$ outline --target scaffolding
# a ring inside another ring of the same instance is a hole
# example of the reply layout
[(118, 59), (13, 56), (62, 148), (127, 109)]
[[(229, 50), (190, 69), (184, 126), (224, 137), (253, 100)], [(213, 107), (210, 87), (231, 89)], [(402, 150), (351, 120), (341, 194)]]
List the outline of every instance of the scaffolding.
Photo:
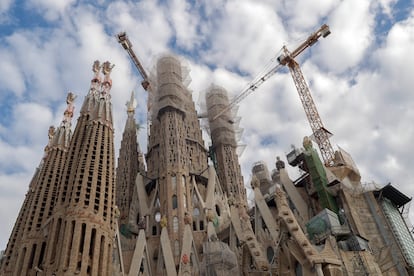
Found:
[(150, 121), (154, 121), (157, 117), (159, 112), (168, 107), (180, 110), (185, 114), (189, 104), (192, 104), (191, 91), (188, 86), (191, 81), (189, 74), (189, 70), (184, 61), (175, 56), (166, 54), (158, 58), (156, 64), (151, 71), (149, 78), (151, 84), (152, 92), (148, 94), (148, 101)]

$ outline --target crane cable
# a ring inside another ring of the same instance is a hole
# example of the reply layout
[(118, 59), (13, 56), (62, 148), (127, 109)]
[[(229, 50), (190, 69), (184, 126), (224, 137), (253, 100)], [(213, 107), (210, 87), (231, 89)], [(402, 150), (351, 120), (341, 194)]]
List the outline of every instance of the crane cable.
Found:
[(283, 46), (272, 59), (271, 58), (262, 71), (255, 77), (253, 81), (249, 82), (247, 86), (237, 95), (233, 97), (228, 106), (215, 115), (213, 121), (226, 112), (230, 110), (237, 104), (253, 92), (265, 81), (277, 72), (283, 65), (279, 63), (275, 66), (274, 63), (278, 56), (283, 50)]

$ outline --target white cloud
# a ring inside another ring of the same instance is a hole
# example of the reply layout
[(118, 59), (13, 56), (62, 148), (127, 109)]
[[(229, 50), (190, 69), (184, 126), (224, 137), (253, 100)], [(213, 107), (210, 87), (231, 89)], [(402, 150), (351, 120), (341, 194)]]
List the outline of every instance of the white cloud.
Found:
[(370, 1), (366, 0), (351, 0), (347, 1), (342, 1), (339, 5), (329, 16), (327, 22), (330, 27), (332, 34), (320, 42), (320, 48), (314, 58), (320, 62), (330, 71), (336, 73), (341, 73), (347, 70), (355, 69), (358, 64), (369, 55), (368, 49), (374, 41), (374, 23), (375, 16), (370, 9)]
[(177, 46), (190, 50), (196, 46), (200, 44), (199, 37), (197, 37), (197, 30), (199, 22), (199, 16), (189, 2), (185, 0), (174, 0), (170, 1), (168, 7), (167, 6), (168, 11), (166, 12), (167, 16), (170, 14), (172, 24), (174, 28), (176, 35), (176, 42)]
[(4, 49), (0, 49), (0, 56), (2, 56), (2, 59), (0, 63), (0, 72), (7, 72), (7, 74), (0, 74), (0, 82), (2, 85), (4, 90), (9, 90), (17, 96), (21, 96), (26, 88), (23, 77), (21, 69), (15, 61), (9, 50)]
[(225, 5), (224, 9), (211, 22), (206, 22), (206, 27), (203, 34), (212, 45), (207, 51), (202, 52), (201, 58), (206, 62), (222, 67), (232, 69), (236, 68), (247, 73), (255, 75), (276, 53), (282, 47), (282, 42), (286, 36), (281, 20), (272, 9), (271, 6), (259, 2), (245, 1), (228, 1)]
[[(17, 171), (19, 172), (23, 171), (27, 172), (33, 169), (39, 162), (42, 155), (42, 146), (37, 145), (25, 146), (17, 146), (11, 145), (6, 142), (0, 140), (0, 144), (2, 148), (1, 152), (0, 161), (0, 168), (2, 174), (6, 174)], [(28, 183), (24, 184), (22, 183), (23, 186), (28, 186)]]
[[(47, 139), (47, 133), (48, 129), (52, 122), (53, 115), (50, 109), (46, 106), (34, 103), (22, 103), (15, 106), (13, 114), (14, 119), (14, 123), (12, 127), (13, 130), (14, 142), (20, 141), (21, 138), (25, 143), (36, 144), (42, 144), (46, 145)], [(31, 126), (37, 126), (36, 128), (32, 128)]]
[(379, 0), (379, 4), (384, 14), (391, 18), (393, 15), (392, 16), (393, 10), (393, 6), (399, 1), (397, 0)]
[(25, 3), (28, 7), (28, 8), (37, 10), (40, 14), (42, 14), (44, 18), (50, 21), (53, 21), (59, 19), (72, 4), (76, 3), (76, 0), (30, 0)]
[(50, 48), (51, 44), (48, 44), (49, 41), (42, 40), (42, 36), (45, 35), (43, 31), (36, 31), (34, 30), (30, 32), (23, 31), (21, 32), (17, 32), (6, 38), (8, 42), (10, 51), (15, 63), (23, 74), (26, 82), (33, 90), (30, 96), (38, 96), (40, 101), (46, 97), (56, 100), (57, 98), (55, 93), (49, 93), (52, 91), (58, 91), (59, 89), (58, 83), (59, 77), (56, 67), (57, 68), (55, 52)]
[(4, 13), (8, 11), (12, 5), (13, 4), (13, 0), (2, 0), (0, 3), (0, 13)]
[(0, 24), (2, 24), (9, 23), (9, 22), (11, 19), (9, 15), (9, 11), (12, 7), (14, 3), (14, 0), (1, 0), (0, 3)]
[(318, 1), (317, 5), (315, 2), (304, 0), (291, 1), (282, 1), (283, 5), (279, 4), (278, 11), (285, 20), (286, 22), (286, 26), (290, 31), (295, 32), (299, 30), (308, 30), (315, 27), (319, 22), (322, 18), (327, 17), (332, 10), (337, 7), (340, 2), (339, 0), (326, 0)]
[(110, 4), (106, 10), (106, 18), (108, 26), (113, 33), (110, 35), (114, 35), (122, 31), (126, 31), (129, 36), (130, 40), (134, 46), (134, 50), (144, 67), (148, 68), (154, 56), (166, 51), (167, 51), (167, 45), (172, 35), (172, 30), (163, 11), (163, 9), (158, 6), (155, 1), (145, 0), (137, 3), (125, 2), (118, 1)]
[(389, 32), (385, 42), (384, 47), (375, 52), (374, 60), (380, 69), (380, 73), (388, 76), (387, 87), (391, 95), (390, 100), (393, 100), (403, 102), (411, 97), (411, 86), (413, 82), (412, 77), (412, 71), (414, 68), (414, 57), (411, 50), (414, 49), (414, 12), (408, 19), (402, 22), (395, 24)]

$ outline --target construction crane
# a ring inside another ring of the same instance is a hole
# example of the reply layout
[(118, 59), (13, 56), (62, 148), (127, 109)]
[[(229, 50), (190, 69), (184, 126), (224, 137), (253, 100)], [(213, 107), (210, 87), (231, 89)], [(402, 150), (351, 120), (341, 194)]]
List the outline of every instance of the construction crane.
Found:
[[(152, 94), (152, 91), (148, 77), (148, 75), (137, 57), (132, 49), (132, 44), (129, 39), (125, 32), (120, 32), (117, 36), (118, 41), (128, 53), (139, 72), (143, 79), (141, 83), (142, 87), (150, 94)], [(150, 132), (150, 128), (151, 124), (150, 113), (151, 106), (150, 95), (149, 95), (147, 103), (147, 133), (149, 136)]]
[(314, 138), (321, 152), (326, 167), (334, 166), (334, 151), (328, 138), (332, 135), (323, 125), (323, 124), (311, 95), (309, 88), (304, 78), (299, 65), (294, 59), (307, 48), (315, 44), (321, 36), (324, 38), (330, 34), (330, 30), (328, 25), (324, 24), (317, 31), (313, 33), (301, 44), (297, 48), (290, 53), (284, 45), (282, 55), (277, 58), (278, 64), (271, 69), (261, 77), (258, 78), (253, 82), (244, 90), (232, 100), (230, 104), (215, 116), (214, 116), (213, 120), (217, 119), (221, 115), (228, 111), (254, 91), (262, 84), (284, 66), (288, 66), (297, 89), (310, 125), (313, 133)]
[(128, 53), (135, 65), (143, 79), (141, 83), (143, 87), (147, 92), (150, 84), (148, 79), (148, 75), (140, 62), (132, 49), (132, 44), (129, 39), (125, 32), (120, 32), (122, 33), (117, 34), (118, 41)]

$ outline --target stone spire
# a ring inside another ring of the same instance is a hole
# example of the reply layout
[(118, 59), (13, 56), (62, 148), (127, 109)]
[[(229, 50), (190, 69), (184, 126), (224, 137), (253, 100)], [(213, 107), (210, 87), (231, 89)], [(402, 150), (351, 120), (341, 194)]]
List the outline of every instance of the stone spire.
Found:
[(14, 274), (17, 269), (16, 265), (19, 258), (19, 250), (23, 236), (25, 223), (30, 212), (29, 207), (33, 201), (34, 195), (34, 189), (37, 183), (38, 178), (39, 174), (39, 167), (35, 171), (34, 175), (30, 183), (29, 188), (26, 194), (21, 208), (14, 226), (10, 237), (4, 254), (4, 258), (0, 265), (0, 275), (10, 276)]
[(132, 92), (130, 101), (126, 103), (128, 117), (125, 126), (122, 138), (118, 161), (116, 184), (117, 182), (117, 195), (116, 202), (120, 212), (120, 225), (127, 223), (127, 219), (134, 189), (135, 179), (136, 175), (139, 171), (139, 152), (140, 152), (137, 140), (137, 124), (134, 116), (136, 104), (136, 101), (134, 97), (134, 92)]
[(1, 275), (30, 275), (34, 273), (36, 269), (43, 270), (44, 264), (45, 250), (48, 242), (47, 238), (48, 225), (48, 221), (52, 214), (55, 204), (55, 200), (66, 158), (67, 151), (71, 135), (71, 120), (74, 109), (73, 102), (76, 97), (71, 93), (69, 93), (67, 99), (68, 106), (64, 113), (64, 117), (60, 126), (56, 130), (52, 125), (49, 129), (48, 134), (49, 141), (45, 149), (45, 154), (32, 180), (27, 194), (12, 234), (6, 253), (12, 259), (6, 260)]
[(221, 112), (222, 108), (229, 105), (229, 101), (227, 91), (220, 87), (216, 86), (211, 86), (206, 96), (206, 100), (212, 143), (211, 152), (210, 154), (216, 162), (218, 176), (223, 189), (227, 194), (229, 198), (233, 199), (247, 206), (247, 200), (246, 191), (236, 150), (237, 146), (235, 127), (235, 120), (230, 111), (225, 112), (217, 118), (214, 117)]
[(120, 212), (120, 217), (119, 221), (121, 246), (123, 249), (123, 258), (126, 271), (130, 270), (129, 269), (136, 240), (134, 237), (137, 233), (133, 231), (128, 223), (130, 220), (136, 222), (140, 219), (136, 217), (130, 217), (130, 209), (132, 204), (137, 204), (137, 202), (133, 202), (133, 196), (136, 191), (135, 182), (136, 176), (139, 172), (144, 173), (145, 168), (142, 154), (137, 139), (137, 124), (134, 116), (137, 104), (134, 95), (132, 91), (130, 100), (126, 103), (127, 111), (127, 119), (122, 136), (121, 146), (119, 151), (118, 166), (116, 170), (116, 204)]
[(77, 96), (72, 93), (73, 92), (68, 92), (67, 99), (66, 97), (67, 108), (65, 109), (63, 118), (61, 123), (57, 130), (52, 134), (51, 133), (52, 130), (50, 128), (49, 142), (48, 147), (61, 147), (67, 150), (70, 140), (71, 136), (71, 132), (72, 120), (75, 108), (73, 103)]
[[(160, 247), (162, 243), (160, 239), (166, 239), (167, 234), (169, 238), (169, 244), (163, 251), (165, 262), (175, 262), (175, 267), (180, 265), (180, 255), (184, 247), (185, 242), (190, 242), (190, 237), (184, 234), (186, 225), (185, 221), (188, 216), (193, 214), (193, 198), (198, 198), (194, 193), (195, 187), (201, 179), (207, 180), (207, 154), (202, 137), (200, 127), (191, 93), (183, 83), (186, 75), (181, 63), (176, 57), (166, 56), (159, 59), (157, 66), (157, 75), (155, 96), (155, 103), (152, 109), (153, 117), (146, 156), (148, 171), (145, 181), (151, 181), (146, 185), (151, 199), (150, 213), (147, 218), (148, 236), (157, 236), (158, 240), (151, 244), (155, 248)], [(197, 220), (194, 224), (196, 228), (201, 230), (197, 246), (201, 247), (202, 235), (206, 235), (206, 226), (203, 220), (203, 209), (196, 210)], [(154, 266), (155, 273), (162, 274), (161, 267)], [(172, 248), (172, 257), (168, 248)], [(192, 229), (192, 223), (188, 223), (190, 227)]]
[(130, 116), (136, 113), (135, 112), (135, 111), (137, 104), (134, 93), (134, 91), (132, 91), (131, 94), (130, 102), (129, 100), (126, 104), (127, 108), (127, 112), (128, 116)]
[[(97, 60), (93, 67), (94, 74), (89, 92), (85, 98), (75, 130), (69, 146), (67, 161), (62, 170), (63, 174), (54, 214), (50, 221), (49, 242), (45, 253), (46, 265), (45, 270), (47, 274), (52, 273), (70, 275), (78, 274), (83, 275), (105, 275), (112, 264), (113, 239), (115, 234), (115, 210), (114, 171), (114, 157), (112, 115), (110, 91), (112, 84), (110, 73), (113, 67), (108, 61), (101, 66)], [(101, 68), (104, 75), (103, 82), (99, 74)]]

